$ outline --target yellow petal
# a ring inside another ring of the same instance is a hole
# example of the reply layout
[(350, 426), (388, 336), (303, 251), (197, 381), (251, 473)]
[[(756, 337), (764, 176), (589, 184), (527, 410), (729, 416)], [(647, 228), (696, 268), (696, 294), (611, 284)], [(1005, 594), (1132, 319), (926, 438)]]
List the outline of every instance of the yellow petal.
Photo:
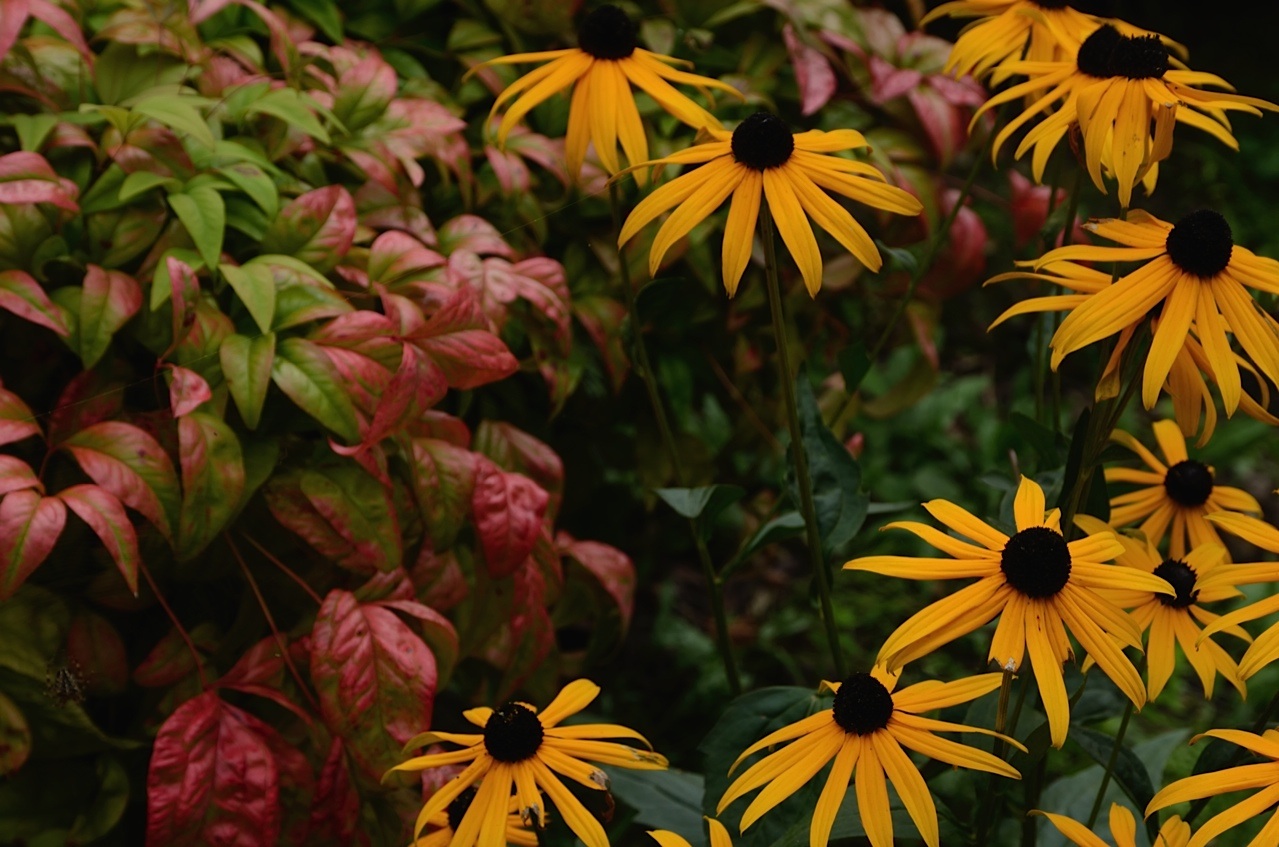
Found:
[(770, 214), (783, 241), (799, 269), (810, 296), (814, 297), (820, 288), (822, 279), (822, 259), (809, 222), (793, 188), (794, 178), (786, 166), (766, 170), (763, 175), (764, 192)]
[(722, 253), (723, 277), (725, 288), (730, 298), (734, 296), (743, 273), (749, 262), (753, 248), (756, 225), (762, 194), (762, 174), (758, 171), (747, 168), (733, 194), (723, 236)]

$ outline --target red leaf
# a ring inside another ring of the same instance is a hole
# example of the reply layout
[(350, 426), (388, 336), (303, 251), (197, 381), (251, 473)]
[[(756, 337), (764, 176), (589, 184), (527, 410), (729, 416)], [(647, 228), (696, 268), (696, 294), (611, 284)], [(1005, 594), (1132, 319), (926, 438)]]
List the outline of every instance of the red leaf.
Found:
[(412, 435), (442, 440), (459, 447), (468, 448), (471, 442), (471, 433), (465, 422), (449, 414), (433, 410), (427, 412), (412, 426)]
[(195, 308), (200, 296), (200, 285), (193, 269), (188, 264), (173, 256), (167, 256), (165, 262), (171, 288), (170, 295), (172, 303), (172, 345), (177, 346), (193, 326), (196, 316)]
[(805, 43), (796, 33), (793, 26), (788, 23), (783, 28), (783, 38), (791, 59), (801, 100), (801, 112), (805, 117), (816, 113), (830, 100), (837, 88), (837, 79), (829, 61), (821, 51)]
[[(158, 688), (172, 685), (196, 673), (196, 662), (178, 630), (174, 628), (161, 638), (133, 672), (134, 682), (141, 686)], [(200, 624), (189, 633), (197, 649), (209, 652), (218, 646), (217, 634), (211, 624)], [(202, 657), (200, 664), (205, 665)]]
[(142, 306), (142, 294), (140, 286), (134, 278), (120, 271), (106, 270), (90, 263), (84, 280), (79, 312), (79, 340), (80, 353), (86, 369), (93, 367), (105, 352), (115, 334)]
[(66, 509), (61, 501), (52, 497), (45, 497), (31, 490), (21, 490), (8, 493), (0, 503), (0, 593), (0, 600), (8, 600), (25, 580), (47, 557), (55, 545), (65, 525)]
[(399, 431), (407, 421), (419, 418), (421, 414), (443, 398), (448, 388), (444, 374), (437, 365), (417, 351), (412, 345), (404, 344), (402, 350), (402, 357), (398, 368), (381, 393), (371, 422), (361, 441), (366, 444), (374, 444)]
[(444, 257), (407, 233), (396, 231), (389, 231), (380, 235), (371, 246), (368, 260), (367, 271), (370, 282), (390, 285), (407, 283), (423, 277), (427, 271), (445, 265)]
[(0, 271), (0, 307), (29, 321), (48, 328), (64, 338), (69, 336), (69, 329), (61, 309), (51, 301), (36, 280), (24, 271), (18, 270)]
[(40, 428), (30, 408), (15, 394), (0, 387), (0, 445), (21, 441), (29, 436), (42, 434)]
[(155, 740), (147, 778), (148, 813), (146, 844), (150, 847), (193, 847), (216, 844), (220, 847), (274, 847), (280, 834), (279, 775), (276, 760), (264, 736), (274, 731), (255, 717), (221, 700), (212, 690), (185, 702), (165, 721)]
[(183, 417), (195, 411), (200, 406), (213, 398), (212, 392), (206, 380), (196, 372), (176, 365), (167, 365), (170, 375), (170, 400), (171, 410), (175, 418)]
[(356, 211), (353, 199), (343, 186), (332, 185), (310, 191), (294, 199), (283, 207), (263, 238), (261, 250), (265, 253), (279, 253), (292, 256), (311, 265), (321, 272), (331, 270), (345, 255), (353, 243), (356, 227)]
[(411, 616), (419, 621), (426, 641), (434, 655), (438, 668), (438, 682), (443, 683), (448, 679), (459, 655), (459, 636), (453, 624), (444, 616), (434, 609), (413, 600), (399, 599), (378, 601), (376, 605), (392, 609)]
[(112, 557), (134, 596), (138, 595), (138, 570), (140, 558), (135, 530), (119, 500), (101, 486), (84, 484), (73, 486), (58, 492), (56, 496), (61, 500), (97, 534)]
[(486, 220), (474, 215), (465, 214), (454, 218), (443, 225), (437, 232), (438, 241), (441, 252), (449, 254), (457, 250), (467, 250), (477, 254), (495, 255), (511, 258), (514, 254), (511, 248), (504, 240), (496, 228)]
[(59, 177), (44, 157), (34, 152), (21, 151), (0, 156), (0, 203), (17, 205), (47, 202), (69, 211), (79, 211), (75, 198), (77, 188), (72, 181)]
[(349, 591), (335, 590), (329, 593), (317, 616), (312, 633), (311, 677), (320, 701), (321, 712), (328, 727), (346, 743), (355, 762), (365, 774), (375, 780), (400, 759), (400, 747), (417, 733), (430, 726), (437, 680), (435, 658), (424, 642), (398, 617), (382, 607), (361, 605)]
[(484, 318), (479, 310), (475, 292), (468, 287), (459, 290), (432, 315), (425, 325), (413, 334), (412, 340), (440, 366), (452, 388), (470, 389), (504, 378), (518, 370), (518, 362), (501, 339), (486, 329), (476, 328), (484, 325)]
[(49, 417), (48, 439), (51, 444), (57, 445), (75, 433), (119, 415), (123, 409), (123, 385), (96, 371), (81, 371), (66, 385)]
[(447, 442), (434, 439), (412, 439), (412, 482), (419, 509), (431, 547), (435, 550), (443, 550), (452, 546), (470, 513), (475, 483), (476, 454)]
[(566, 532), (560, 532), (555, 539), (561, 554), (574, 560), (596, 579), (601, 587), (615, 600), (621, 618), (623, 631), (628, 629), (633, 610), (636, 573), (630, 558), (620, 550), (609, 545), (592, 541), (578, 541)]
[(135, 426), (120, 422), (109, 421), (95, 424), (75, 434), (60, 445), (72, 454), (87, 475), (126, 505), (140, 512), (168, 538), (172, 538), (181, 507), (181, 497), (176, 473), (169, 457), (153, 437)]
[(470, 594), (470, 587), (458, 562), (456, 552), (450, 549), (436, 554), (429, 544), (424, 544), (419, 552), (419, 556), (409, 572), (420, 599), (435, 609), (446, 611), (456, 606)]
[(306, 842), (314, 847), (349, 847), (353, 845), (367, 847), (370, 841), (360, 825), (361, 800), (352, 780), (343, 743), (340, 738), (334, 737), (320, 773), (311, 809), (310, 827)]
[(87, 689), (95, 695), (114, 695), (124, 691), (129, 681), (129, 668), (125, 645), (117, 629), (101, 616), (88, 612), (81, 612), (74, 617), (67, 632), (67, 661), (74, 662), (82, 670)]
[(29, 14), (29, 0), (0, 0), (0, 61), (5, 57), (17, 39)]
[[(0, 454), (0, 496), (13, 491), (28, 489), (33, 489), (43, 494), (44, 488), (42, 483), (29, 465), (16, 457)], [(0, 431), (3, 431), (3, 421), (0, 421)]]
[(564, 470), (562, 460), (547, 444), (509, 423), (485, 420), (477, 427), (474, 449), (490, 458), (505, 470), (524, 474), (549, 494), (549, 500), (546, 521), (553, 524), (562, 495), (564, 483)]
[(529, 555), (540, 533), (549, 498), (546, 492), (531, 480), (519, 474), (505, 472), (486, 459), (477, 461), (475, 489), (472, 500), (472, 509), (476, 528), (490, 574), (495, 577), (506, 576), (515, 571)]

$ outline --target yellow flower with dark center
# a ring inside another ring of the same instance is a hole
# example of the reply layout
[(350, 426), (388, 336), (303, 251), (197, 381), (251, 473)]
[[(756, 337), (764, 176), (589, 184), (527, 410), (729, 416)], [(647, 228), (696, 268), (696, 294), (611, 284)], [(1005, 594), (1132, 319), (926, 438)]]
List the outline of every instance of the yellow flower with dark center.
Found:
[(1008, 61), (1020, 59), (1048, 62), (1066, 60), (1074, 56), (1083, 40), (1098, 27), (1098, 19), (1073, 8), (1067, 0), (952, 0), (935, 8), (920, 20), (921, 27), (943, 16), (981, 18), (966, 27), (955, 42), (944, 70), (958, 76), (970, 74), (979, 79), (985, 77), (996, 67)]
[[(1127, 589), (1099, 590), (1100, 594), (1128, 612), (1147, 635), (1146, 653), (1148, 664), (1148, 701), (1155, 701), (1174, 671), (1178, 646), (1198, 676), (1206, 698), (1211, 698), (1218, 673), (1246, 697), (1246, 688), (1233, 658), (1209, 637), (1201, 637), (1200, 625), (1214, 624), (1220, 617), (1203, 606), (1241, 596), (1236, 586), (1279, 579), (1279, 565), (1264, 572), (1247, 565), (1228, 565), (1224, 547), (1216, 543), (1204, 543), (1185, 554), (1162, 557), (1153, 543), (1116, 534), (1126, 551), (1115, 558), (1117, 564), (1155, 575), (1174, 587), (1175, 595)], [(1077, 523), (1089, 532), (1101, 532), (1107, 529), (1105, 522), (1082, 515)], [(1234, 625), (1225, 630), (1249, 643), (1252, 638), (1243, 630)]]
[[(1243, 394), (1238, 361), (1228, 336), (1232, 334), (1251, 363), (1273, 382), (1279, 382), (1279, 325), (1255, 302), (1248, 289), (1279, 294), (1279, 262), (1259, 256), (1234, 243), (1229, 223), (1215, 211), (1203, 209), (1185, 215), (1174, 226), (1144, 212), (1131, 212), (1128, 220), (1108, 219), (1090, 221), (1084, 228), (1123, 246), (1072, 245), (1052, 250), (1032, 262), (1017, 263), (1037, 271), (1029, 276), (1064, 285), (1077, 293), (1038, 298), (1014, 306), (998, 318), (993, 326), (1014, 315), (1034, 311), (1070, 310), (1051, 339), (1051, 367), (1055, 370), (1065, 356), (1088, 345), (1138, 327), (1154, 309), (1160, 312), (1143, 372), (1142, 398), (1145, 408), (1152, 408), (1178, 357), (1192, 335), (1197, 344), (1189, 348), (1192, 355), (1199, 350), (1220, 393), (1228, 416), (1241, 406)], [(1142, 266), (1109, 283), (1109, 275), (1077, 263), (1082, 262), (1143, 262)], [(1013, 277), (1004, 274), (991, 282)], [(1125, 345), (1132, 334), (1120, 338)]]
[(600, 161), (611, 174), (621, 170), (617, 154), (618, 142), (632, 165), (649, 158), (646, 133), (632, 93), (632, 86), (644, 91), (661, 107), (690, 127), (720, 127), (719, 120), (672, 86), (671, 82), (705, 90), (713, 88), (741, 96), (735, 88), (718, 80), (682, 71), (671, 66), (688, 63), (637, 47), (637, 28), (625, 13), (614, 5), (601, 5), (585, 17), (578, 30), (578, 48), (508, 55), (484, 62), (471, 71), (491, 65), (548, 62), (511, 84), (496, 98), (491, 115), (510, 102), (497, 130), (497, 144), (503, 145), (509, 132), (535, 107), (559, 91), (573, 85), (566, 139), (566, 156), (569, 174), (579, 175), (589, 142), (593, 144)]
[[(1269, 552), (1279, 553), (1279, 530), (1262, 520), (1238, 514), (1218, 513), (1209, 516), (1208, 520), (1223, 529)], [(1245, 681), (1279, 657), (1279, 625), (1274, 625), (1257, 637), (1245, 653), (1239, 664), (1239, 677)], [(1223, 629), (1279, 612), (1279, 593), (1223, 615), (1204, 629), (1200, 639), (1206, 638)], [(1279, 580), (1279, 562), (1238, 565), (1240, 569), (1246, 568), (1256, 575), (1254, 582), (1273, 581)]]
[[(414, 840), (412, 847), (448, 847), (452, 844), (454, 836), (477, 793), (477, 789), (473, 786), (466, 789), (453, 800), (447, 807), (434, 814), (425, 822), (427, 833)], [(536, 833), (526, 827), (516, 808), (517, 797), (512, 796), (507, 805), (504, 839), (504, 844), (520, 847), (534, 847), (538, 844)]]
[[(709, 827), (710, 847), (732, 847), (730, 835), (722, 823), (715, 819), (706, 818)], [(691, 847), (688, 841), (674, 832), (664, 830), (648, 831), (649, 835), (663, 847)]]
[(825, 192), (831, 191), (872, 207), (904, 215), (920, 215), (923, 206), (911, 193), (885, 183), (883, 175), (872, 165), (827, 154), (867, 146), (862, 134), (853, 130), (811, 131), (792, 134), (783, 121), (768, 112), (759, 112), (745, 119), (732, 133), (710, 128), (711, 141), (640, 166), (701, 165), (653, 191), (633, 209), (620, 232), (619, 247), (665, 211), (675, 209), (659, 230), (650, 251), (649, 272), (655, 275), (670, 247), (732, 196), (723, 241), (723, 280), (729, 296), (733, 296), (750, 257), (760, 205), (765, 201), (784, 243), (795, 260), (810, 295), (815, 296), (822, 283), (822, 258), (809, 217), (873, 272), (883, 264), (873, 240), (848, 211)]
[(419, 813), (414, 831), (416, 838), (431, 819), (447, 808), (467, 789), (479, 782), (476, 795), (455, 828), (451, 847), (498, 844), (506, 832), (508, 807), (513, 788), (520, 817), (544, 827), (546, 816), (542, 794), (555, 806), (565, 823), (589, 847), (608, 847), (608, 840), (601, 825), (559, 779), (563, 775), (591, 790), (607, 790), (607, 776), (590, 762), (637, 769), (658, 770), (667, 768), (667, 759), (653, 752), (602, 739), (631, 738), (649, 746), (643, 736), (626, 727), (609, 724), (560, 725), (562, 721), (586, 707), (599, 694), (599, 687), (586, 679), (568, 683), (540, 715), (532, 705), (512, 701), (495, 708), (472, 708), (463, 717), (483, 730), (479, 735), (430, 731), (409, 740), (406, 750), (441, 742), (460, 745), (463, 749), (414, 757), (390, 770), (395, 771), (419, 771), (440, 766), (469, 763), (464, 770), (432, 795)]
[[(1147, 806), (1146, 815), (1175, 804), (1242, 790), (1262, 788), (1258, 793), (1209, 819), (1187, 843), (1185, 847), (1204, 847), (1228, 829), (1259, 816), (1279, 802), (1279, 731), (1267, 730), (1261, 735), (1239, 730), (1211, 730), (1191, 739), (1193, 743), (1204, 737), (1216, 738), (1242, 747), (1269, 761), (1230, 768), (1221, 771), (1199, 774), (1175, 781), (1158, 792)], [(1279, 812), (1276, 812), (1249, 843), (1247, 847), (1271, 847), (1279, 842)]]
[(841, 802), (853, 779), (860, 819), (872, 847), (892, 847), (894, 834), (886, 782), (891, 782), (927, 846), (939, 847), (936, 808), (925, 781), (903, 747), (943, 763), (1020, 779), (1018, 771), (997, 756), (936, 736), (935, 732), (974, 732), (996, 737), (1025, 751), (1021, 743), (989, 730), (922, 717), (919, 713), (967, 702), (999, 688), (1003, 674), (986, 674), (948, 683), (928, 681), (894, 691), (896, 677), (878, 666), (870, 673), (854, 673), (842, 683), (824, 681), (822, 686), (836, 693), (832, 706), (775, 731), (750, 746), (738, 758), (731, 770), (752, 754), (776, 744), (792, 742), (753, 764), (731, 784), (716, 806), (719, 814), (739, 797), (763, 787), (741, 818), (742, 831), (807, 783), (828, 763), (834, 761), (813, 814), (808, 843), (813, 847), (826, 847)]
[[(1064, 835), (1079, 847), (1109, 847), (1109, 845), (1084, 825), (1067, 816), (1034, 810), (1032, 814), (1043, 815)], [(1109, 818), (1110, 831), (1116, 847), (1136, 847), (1136, 822), (1131, 810), (1115, 802), (1111, 807)], [(1191, 837), (1191, 828), (1175, 814), (1163, 823), (1152, 847), (1187, 847)]]
[(1175, 559), (1183, 558), (1190, 548), (1209, 543), (1222, 545), (1222, 538), (1206, 519), (1207, 514), (1215, 512), (1242, 512), (1260, 514), (1261, 507), (1254, 497), (1241, 489), (1216, 484), (1213, 468), (1189, 457), (1183, 435), (1175, 422), (1162, 419), (1151, 426), (1163, 457), (1163, 462), (1131, 434), (1115, 430), (1110, 439), (1133, 451), (1146, 465), (1149, 470), (1111, 467), (1104, 470), (1107, 483), (1129, 483), (1145, 487), (1111, 498), (1110, 525), (1120, 528), (1141, 522), (1139, 528), (1152, 546), (1158, 547), (1165, 535), (1169, 534), (1169, 555)]
[(1032, 173), (1040, 183), (1050, 154), (1070, 129), (1077, 125), (1082, 136), (1087, 169), (1098, 190), (1104, 193), (1103, 166), (1116, 178), (1121, 207), (1129, 208), (1133, 186), (1147, 178), (1146, 190), (1153, 190), (1154, 166), (1170, 154), (1176, 122), (1201, 129), (1237, 151), (1238, 143), (1231, 134), (1226, 111), (1240, 111), (1259, 115), (1261, 109), (1277, 111), (1279, 107), (1261, 99), (1224, 92), (1203, 91), (1198, 85), (1230, 89), (1229, 84), (1216, 75), (1174, 67), (1166, 44), (1156, 35), (1126, 36), (1110, 25), (1103, 25), (1086, 38), (1074, 56), (1064, 61), (1015, 61), (1003, 63), (992, 78), (997, 83), (1017, 74), (1028, 77), (1027, 81), (1012, 86), (992, 97), (974, 116), (974, 121), (986, 110), (1029, 96), (1038, 97), (1002, 129), (994, 141), (993, 156), (1016, 130), (1060, 103), (1059, 107), (1025, 136), (1014, 155), (1018, 158), (1033, 148)]
[(1097, 591), (1116, 588), (1172, 594), (1175, 590), (1156, 575), (1104, 564), (1125, 551), (1112, 532), (1104, 532), (1067, 542), (1060, 531), (1060, 510), (1046, 512), (1043, 490), (1032, 480), (1022, 477), (1014, 502), (1016, 532), (1010, 537), (953, 503), (938, 499), (922, 505), (932, 516), (974, 544), (920, 523), (899, 520), (884, 527), (908, 530), (953, 559), (898, 556), (869, 556), (847, 562), (844, 568), (912, 579), (978, 578), (976, 582), (927, 607), (900, 625), (882, 646), (877, 660), (894, 670), (998, 618), (988, 658), (1006, 671), (1019, 671), (1028, 652), (1049, 723), (1053, 746), (1062, 747), (1069, 721), (1069, 705), (1061, 665), (1074, 655), (1066, 631), (1073, 633), (1093, 660), (1139, 708), (1145, 701), (1145, 686), (1120, 645), (1141, 649), (1141, 631), (1131, 617)]

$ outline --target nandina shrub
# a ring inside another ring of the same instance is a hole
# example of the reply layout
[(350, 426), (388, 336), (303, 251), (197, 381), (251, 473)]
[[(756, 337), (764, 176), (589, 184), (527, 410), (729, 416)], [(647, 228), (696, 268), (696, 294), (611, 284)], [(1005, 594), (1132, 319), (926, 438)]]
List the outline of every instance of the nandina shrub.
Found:
[(482, 162), (511, 193), (530, 181), (521, 157), (550, 161), (546, 139), (527, 132), (504, 153), (472, 149), (461, 118), (402, 53), (394, 66), (373, 45), (344, 41), (333, 5), (312, 7), (310, 22), (247, 0), (189, 4), (0, 3), (0, 369), (0, 772), (0, 842), (57, 843), (186, 844), (403, 844), (423, 787), (378, 782), (410, 737), (431, 725), (435, 696), (445, 684), (491, 698), (552, 682), (559, 659), (556, 629), (590, 622), (594, 651), (609, 650), (629, 622), (634, 574), (625, 554), (556, 530), (565, 473), (554, 450), (510, 422), (482, 418), (474, 398), (494, 382), (523, 379), (562, 403), (574, 335), (564, 268), (555, 260), (518, 251), (485, 218), (465, 211)]

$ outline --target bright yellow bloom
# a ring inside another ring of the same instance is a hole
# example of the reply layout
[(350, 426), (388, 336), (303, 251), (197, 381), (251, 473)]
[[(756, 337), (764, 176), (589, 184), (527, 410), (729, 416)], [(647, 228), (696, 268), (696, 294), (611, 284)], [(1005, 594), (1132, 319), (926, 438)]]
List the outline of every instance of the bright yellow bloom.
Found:
[[(1247, 288), (1279, 294), (1279, 262), (1259, 256), (1234, 243), (1229, 225), (1217, 212), (1204, 209), (1185, 215), (1174, 226), (1139, 210), (1130, 213), (1127, 220), (1109, 219), (1089, 221), (1085, 229), (1124, 246), (1072, 245), (1052, 250), (1033, 262), (1017, 263), (1043, 272), (1025, 275), (1059, 284), (1078, 293), (1030, 299), (1007, 310), (991, 327), (1016, 314), (1037, 311), (1070, 310), (1051, 340), (1051, 366), (1055, 370), (1065, 356), (1097, 341), (1137, 328), (1155, 308), (1161, 309), (1143, 372), (1142, 399), (1146, 409), (1153, 407), (1183, 348), (1194, 358), (1199, 354), (1220, 391), (1227, 415), (1232, 415), (1244, 396), (1238, 362), (1227, 333), (1233, 334), (1248, 358), (1271, 382), (1279, 382), (1279, 325), (1254, 301)], [(1142, 262), (1142, 266), (1110, 283), (1110, 275), (1077, 262)], [(991, 283), (1023, 275), (1006, 273), (991, 279)]]
[(548, 62), (508, 86), (494, 102), (492, 113), (512, 101), (497, 129), (497, 142), (502, 145), (511, 129), (532, 109), (561, 90), (573, 85), (566, 139), (566, 156), (569, 174), (579, 175), (588, 145), (592, 141), (600, 161), (611, 174), (621, 170), (617, 154), (618, 141), (631, 164), (645, 161), (649, 156), (646, 133), (632, 93), (632, 85), (647, 93), (658, 105), (692, 128), (721, 126), (715, 117), (671, 86), (670, 82), (706, 89), (715, 88), (740, 96), (734, 87), (714, 79), (671, 68), (686, 62), (637, 47), (637, 28), (625, 13), (613, 5), (602, 5), (587, 15), (578, 29), (578, 48), (510, 55), (490, 60), (472, 69), (501, 64)]
[(864, 137), (854, 130), (791, 132), (779, 118), (761, 111), (743, 121), (732, 133), (716, 129), (708, 130), (714, 140), (644, 164), (649, 167), (670, 164), (701, 166), (658, 188), (636, 206), (621, 229), (619, 245), (626, 242), (666, 210), (675, 210), (659, 230), (650, 251), (649, 272), (655, 275), (668, 249), (732, 195), (722, 246), (724, 284), (730, 297), (734, 295), (751, 253), (760, 204), (765, 201), (785, 245), (795, 259), (810, 295), (815, 296), (822, 283), (822, 259), (808, 216), (868, 268), (876, 272), (882, 263), (878, 250), (861, 224), (823, 188), (872, 207), (904, 215), (920, 215), (923, 205), (911, 194), (887, 183), (874, 166), (827, 154), (867, 146)]
[(1060, 61), (1015, 61), (1003, 63), (992, 77), (997, 84), (1014, 75), (1028, 76), (1027, 81), (1012, 86), (992, 97), (974, 116), (974, 120), (987, 110), (1029, 96), (1039, 96), (995, 136), (993, 156), (1016, 130), (1061, 103), (1059, 107), (1025, 136), (1014, 155), (1018, 158), (1033, 148), (1032, 175), (1040, 183), (1050, 155), (1071, 127), (1077, 126), (1082, 136), (1087, 169), (1098, 190), (1104, 193), (1103, 166), (1116, 178), (1121, 207), (1129, 208), (1134, 185), (1148, 178), (1147, 191), (1153, 189), (1154, 166), (1170, 154), (1176, 122), (1202, 129), (1236, 151), (1239, 145), (1230, 132), (1226, 111), (1240, 111), (1259, 115), (1261, 109), (1279, 111), (1279, 107), (1261, 99), (1223, 92), (1206, 92), (1197, 87), (1206, 85), (1230, 90), (1229, 84), (1216, 75), (1172, 67), (1168, 47), (1158, 36), (1126, 36), (1114, 27), (1106, 24), (1087, 37), (1074, 56)]
[[(717, 819), (705, 818), (708, 824), (710, 837), (710, 847), (732, 847), (731, 839), (727, 830)], [(691, 847), (688, 841), (674, 832), (664, 830), (648, 831), (649, 835), (663, 847)]]
[[(1262, 788), (1258, 793), (1209, 819), (1187, 843), (1185, 847), (1203, 847), (1230, 828), (1259, 816), (1279, 801), (1279, 732), (1269, 729), (1261, 735), (1237, 730), (1211, 730), (1193, 738), (1191, 744), (1204, 736), (1217, 738), (1242, 747), (1270, 761), (1230, 768), (1220, 771), (1191, 776), (1174, 782), (1158, 792), (1148, 806), (1145, 813), (1147, 817), (1157, 810), (1179, 803), (1247, 789)], [(1271, 847), (1279, 842), (1279, 813), (1275, 813), (1247, 847)]]
[[(1209, 637), (1202, 637), (1199, 624), (1208, 625), (1217, 621), (1219, 616), (1207, 610), (1204, 605), (1242, 596), (1236, 586), (1279, 578), (1279, 565), (1265, 573), (1246, 565), (1228, 565), (1224, 546), (1206, 542), (1187, 553), (1164, 559), (1152, 542), (1116, 534), (1126, 552), (1116, 557), (1116, 564), (1153, 574), (1168, 582), (1175, 590), (1175, 595), (1133, 590), (1098, 590), (1101, 595), (1127, 611), (1147, 635), (1146, 655), (1148, 662), (1148, 701), (1155, 701), (1174, 671), (1178, 646), (1199, 677), (1206, 698), (1211, 698), (1218, 673), (1246, 697), (1246, 688), (1233, 658)], [(1089, 532), (1106, 531), (1106, 524), (1094, 518), (1081, 516), (1077, 523)], [(1251, 637), (1236, 625), (1225, 630), (1250, 643)]]
[[(1208, 520), (1225, 530), (1257, 546), (1274, 553), (1279, 553), (1279, 530), (1262, 520), (1238, 514), (1219, 513), (1209, 516)], [(1246, 680), (1279, 657), (1279, 625), (1274, 625), (1259, 636), (1246, 651), (1239, 664), (1240, 679)], [(1204, 629), (1201, 640), (1222, 629), (1279, 612), (1279, 595), (1274, 595), (1226, 614)], [(1240, 570), (1246, 568), (1257, 576), (1251, 582), (1279, 581), (1279, 563), (1257, 563), (1237, 566)]]
[(1125, 468), (1106, 468), (1105, 478), (1108, 483), (1130, 483), (1145, 487), (1111, 498), (1110, 524), (1118, 529), (1142, 521), (1139, 528), (1153, 547), (1158, 547), (1167, 532), (1169, 536), (1169, 556), (1174, 559), (1183, 558), (1191, 547), (1210, 543), (1222, 546), (1222, 538), (1204, 516), (1216, 512), (1241, 512), (1261, 514), (1261, 507), (1254, 497), (1241, 489), (1216, 484), (1213, 468), (1189, 457), (1183, 436), (1175, 421), (1160, 420), (1151, 425), (1163, 457), (1163, 462), (1130, 434), (1116, 429), (1110, 439), (1133, 451), (1146, 465), (1148, 470)]
[(1063, 746), (1069, 721), (1069, 704), (1061, 667), (1074, 654), (1067, 635), (1067, 626), (1098, 665), (1139, 708), (1145, 701), (1145, 688), (1135, 668), (1116, 643), (1141, 649), (1141, 630), (1125, 612), (1097, 591), (1118, 588), (1173, 594), (1173, 589), (1161, 578), (1135, 570), (1102, 564), (1125, 552), (1113, 533), (1103, 532), (1067, 543), (1060, 529), (1060, 510), (1046, 512), (1043, 490), (1033, 481), (1023, 476), (1013, 504), (1017, 532), (1009, 537), (953, 503), (938, 499), (923, 504), (932, 516), (974, 544), (920, 523), (900, 520), (884, 527), (908, 530), (954, 558), (871, 556), (848, 561), (844, 568), (912, 579), (979, 578), (976, 582), (923, 609), (896, 629), (880, 650), (878, 660), (893, 670), (999, 618), (987, 659), (1005, 670), (1020, 671), (1027, 651), (1048, 718), (1053, 746)]
[(763, 786), (741, 818), (742, 831), (817, 775), (828, 762), (834, 761), (812, 817), (809, 839), (810, 847), (825, 847), (849, 782), (853, 780), (862, 825), (873, 847), (892, 847), (894, 834), (886, 783), (891, 781), (927, 846), (938, 847), (939, 839), (935, 805), (925, 782), (903, 747), (945, 763), (1020, 779), (1019, 771), (994, 755), (936, 736), (934, 732), (975, 732), (996, 737), (1025, 751), (1018, 742), (988, 730), (921, 717), (919, 713), (967, 702), (999, 688), (1003, 674), (991, 673), (949, 683), (926, 681), (894, 692), (896, 677), (878, 666), (869, 673), (854, 673), (842, 683), (824, 681), (822, 686), (836, 693), (832, 706), (775, 731), (750, 746), (738, 758), (731, 770), (751, 755), (773, 745), (792, 742), (753, 764), (731, 784), (716, 806), (719, 813), (740, 797)]
[(630, 738), (649, 743), (633, 729), (611, 724), (579, 724), (560, 727), (562, 721), (586, 707), (600, 693), (597, 685), (585, 679), (568, 683), (540, 715), (531, 705), (512, 701), (493, 709), (485, 707), (467, 710), (463, 717), (483, 730), (482, 734), (459, 734), (433, 731), (419, 734), (406, 745), (406, 750), (441, 742), (460, 745), (462, 749), (410, 758), (391, 771), (414, 771), (469, 762), (467, 768), (433, 794), (419, 813), (414, 831), (416, 838), (431, 819), (451, 805), (463, 791), (480, 782), (474, 799), (456, 826), (451, 847), (497, 844), (506, 831), (508, 803), (513, 787), (521, 817), (544, 827), (547, 813), (542, 803), (542, 793), (556, 807), (566, 824), (589, 847), (608, 847), (608, 840), (601, 825), (559, 779), (561, 774), (592, 790), (606, 790), (609, 781), (604, 773), (587, 762), (647, 770), (666, 769), (668, 760), (656, 753), (601, 739)]
[[(412, 847), (450, 847), (456, 831), (477, 793), (477, 789), (472, 787), (465, 790), (445, 808), (435, 813), (425, 822), (427, 833), (414, 840)], [(527, 828), (516, 808), (517, 798), (513, 795), (508, 802), (504, 838), (504, 843), (518, 847), (534, 847), (538, 844), (536, 833)]]
[[(1036, 810), (1031, 813), (1044, 816), (1064, 835), (1079, 847), (1110, 847), (1103, 840), (1082, 824), (1066, 816)], [(1115, 802), (1110, 809), (1109, 824), (1116, 847), (1136, 847), (1136, 822), (1131, 810)], [(1186, 847), (1191, 837), (1191, 828), (1175, 814), (1164, 822), (1152, 847)]]

